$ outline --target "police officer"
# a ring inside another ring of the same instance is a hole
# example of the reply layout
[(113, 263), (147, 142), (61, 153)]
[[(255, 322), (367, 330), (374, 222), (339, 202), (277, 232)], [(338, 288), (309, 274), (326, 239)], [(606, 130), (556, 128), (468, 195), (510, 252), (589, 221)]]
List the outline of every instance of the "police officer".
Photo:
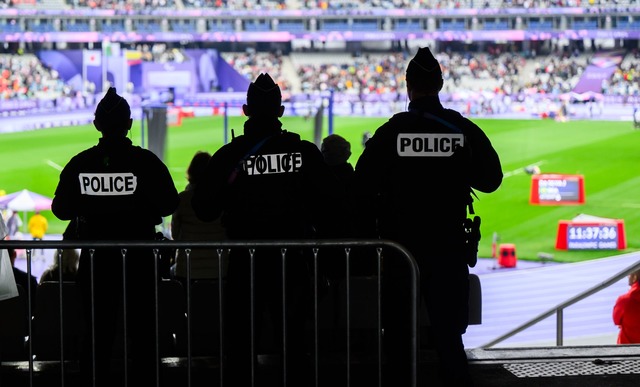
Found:
[[(162, 217), (171, 215), (179, 203), (177, 191), (167, 168), (159, 158), (150, 151), (134, 145), (126, 136), (132, 125), (130, 106), (124, 98), (117, 94), (115, 88), (110, 88), (96, 108), (94, 126), (102, 135), (97, 145), (81, 152), (72, 158), (61, 172), (51, 209), (58, 219), (77, 221), (77, 237), (81, 240), (154, 240), (156, 233), (155, 226), (162, 223)], [(88, 249), (82, 249), (78, 281), (81, 287), (87, 328), (81, 367), (85, 382), (90, 383), (93, 376), (99, 385), (110, 385), (109, 374), (110, 357), (116, 330), (116, 317), (122, 305), (123, 261), (120, 249), (97, 249), (92, 258)], [(129, 354), (134, 363), (129, 369), (132, 385), (155, 385), (154, 274), (153, 252), (145, 249), (128, 249), (125, 260), (127, 292), (127, 332), (131, 347)], [(95, 375), (91, 361), (91, 272), (93, 272), (95, 319)]]
[[(196, 186), (192, 203), (197, 216), (205, 221), (215, 220), (220, 214), (229, 239), (298, 239), (315, 237), (319, 218), (324, 212), (322, 205), (336, 193), (337, 180), (328, 168), (318, 147), (294, 133), (283, 130), (280, 118), (284, 113), (280, 88), (266, 72), (249, 85), (243, 111), (248, 118), (244, 125), (244, 134), (237, 137), (213, 154), (201, 182)], [(230, 385), (251, 385), (251, 329), (256, 333), (255, 343), (261, 342), (260, 335), (264, 328), (264, 310), (273, 322), (273, 349), (257, 348), (255, 352), (273, 350), (283, 354), (282, 321), (282, 258), (280, 248), (256, 250), (254, 258), (255, 266), (255, 325), (251, 327), (250, 302), (250, 256), (246, 250), (232, 250), (229, 256), (227, 302), (229, 343), (227, 344)], [(306, 311), (303, 305), (308, 296), (309, 274), (305, 257), (299, 251), (286, 251), (286, 299), (287, 385), (303, 385), (307, 376), (303, 335)]]
[[(502, 173), (499, 158), (486, 135), (478, 126), (455, 111), (442, 107), (438, 94), (443, 85), (441, 67), (427, 47), (419, 49), (405, 71), (409, 102), (408, 111), (396, 114), (376, 131), (356, 164), (352, 194), (354, 201), (367, 203), (366, 210), (356, 214), (357, 228), (361, 236), (377, 236), (398, 242), (410, 251), (419, 264), (421, 293), (427, 308), (431, 333), (429, 339), (438, 354), (441, 380), (447, 385), (465, 386), (471, 385), (462, 338), (467, 327), (468, 315), (468, 265), (473, 265), (477, 247), (465, 232), (464, 226), (472, 200), (472, 189), (487, 193), (494, 191), (501, 185)], [(390, 366), (385, 372), (385, 380), (395, 380), (396, 385), (408, 385), (409, 367), (409, 294), (406, 266), (396, 257), (387, 253), (383, 262), (383, 313), (385, 330), (385, 346)]]

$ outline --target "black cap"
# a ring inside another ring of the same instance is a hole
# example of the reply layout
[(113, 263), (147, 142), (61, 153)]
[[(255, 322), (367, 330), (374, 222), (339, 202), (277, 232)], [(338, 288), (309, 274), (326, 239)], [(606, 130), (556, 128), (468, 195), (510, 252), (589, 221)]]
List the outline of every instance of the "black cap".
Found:
[(433, 55), (428, 47), (418, 48), (418, 51), (412, 60), (409, 62), (406, 73), (406, 78), (407, 82), (411, 83), (413, 87), (431, 91), (439, 91), (442, 87), (442, 71), (440, 65), (437, 60)]
[(95, 113), (95, 119), (109, 125), (117, 125), (127, 123), (131, 116), (131, 112), (129, 104), (122, 96), (118, 95), (115, 87), (110, 87), (105, 95), (98, 104)]
[(249, 86), (247, 94), (247, 104), (250, 108), (253, 114), (269, 114), (278, 115), (282, 100), (281, 91), (279, 87), (267, 73), (262, 73)]

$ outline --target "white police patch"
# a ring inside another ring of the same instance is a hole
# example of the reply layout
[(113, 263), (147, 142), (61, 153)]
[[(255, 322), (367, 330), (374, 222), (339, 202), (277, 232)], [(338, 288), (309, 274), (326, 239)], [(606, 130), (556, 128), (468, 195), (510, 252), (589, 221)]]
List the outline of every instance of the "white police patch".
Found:
[(135, 192), (137, 185), (137, 177), (132, 173), (80, 173), (79, 176), (81, 194), (93, 196), (108, 196), (131, 195)]
[(464, 135), (461, 133), (400, 133), (397, 137), (397, 148), (398, 156), (403, 157), (450, 157), (458, 147), (464, 147)]
[(243, 162), (243, 168), (248, 175), (255, 175), (274, 174), (298, 172), (302, 166), (302, 154), (298, 152), (294, 153), (267, 154), (259, 155), (253, 155)]

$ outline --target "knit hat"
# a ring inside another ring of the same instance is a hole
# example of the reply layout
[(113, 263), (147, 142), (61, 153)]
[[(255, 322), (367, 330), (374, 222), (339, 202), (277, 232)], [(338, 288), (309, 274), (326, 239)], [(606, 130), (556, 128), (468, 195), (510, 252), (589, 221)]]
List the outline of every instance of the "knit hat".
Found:
[(331, 134), (323, 139), (321, 146), (321, 151), (324, 157), (326, 164), (330, 166), (335, 166), (347, 162), (351, 154), (350, 147), (350, 143), (342, 137), (336, 134)]
[(418, 51), (412, 60), (408, 64), (406, 72), (406, 81), (411, 84), (414, 89), (418, 89), (424, 91), (437, 91), (441, 90), (443, 83), (441, 66), (433, 55), (428, 47), (418, 48)]
[(278, 111), (281, 105), (282, 100), (281, 91), (279, 87), (267, 73), (263, 73), (258, 76), (256, 80), (250, 84), (247, 93), (247, 103), (253, 115), (278, 115)]
[(112, 129), (121, 129), (119, 126), (127, 123), (131, 118), (131, 110), (127, 101), (121, 96), (116, 93), (116, 88), (110, 87), (105, 95), (98, 104), (95, 113), (95, 119), (103, 123), (106, 128), (110, 128), (112, 126), (116, 126)]

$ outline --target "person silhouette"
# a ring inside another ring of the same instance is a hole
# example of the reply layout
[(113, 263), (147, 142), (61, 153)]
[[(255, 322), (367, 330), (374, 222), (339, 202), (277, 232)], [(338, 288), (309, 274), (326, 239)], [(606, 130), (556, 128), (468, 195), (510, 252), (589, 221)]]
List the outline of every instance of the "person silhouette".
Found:
[[(407, 95), (410, 101), (407, 112), (398, 113), (376, 130), (356, 163), (351, 192), (357, 233), (361, 236), (388, 239), (404, 245), (417, 261), (420, 275), (419, 288), (429, 315), (429, 342), (438, 353), (440, 377), (445, 385), (466, 386), (472, 385), (462, 338), (468, 324), (469, 265), (475, 265), (479, 235), (479, 218), (472, 225), (475, 231), (471, 233), (468, 226), (467, 210), (473, 215), (472, 190), (489, 193), (499, 188), (503, 176), (499, 157), (485, 133), (474, 123), (453, 110), (444, 108), (439, 100), (439, 93), (443, 86), (442, 69), (429, 47), (419, 49), (406, 68)], [(383, 372), (386, 385), (408, 385), (410, 373), (410, 320), (407, 312), (411, 309), (407, 266), (394, 252), (389, 252), (383, 259), (383, 304), (384, 348), (389, 364)]]
[[(45, 269), (40, 277), (39, 283), (50, 281), (59, 281), (61, 277), (63, 281), (74, 282), (77, 280), (77, 276), (79, 257), (78, 251), (74, 248), (57, 249), (54, 253), (53, 262), (47, 269)], [(74, 218), (68, 224), (62, 236), (65, 241), (77, 239), (76, 233), (77, 223)]]
[(626, 293), (619, 296), (616, 301), (613, 310), (613, 322), (620, 328), (617, 340), (617, 344), (640, 344), (640, 270), (636, 270), (628, 276), (628, 281), (630, 288)]
[(21, 227), (23, 223), (20, 217), (16, 211), (11, 211), (11, 215), (9, 217), (6, 222), (7, 230), (7, 235), (10, 239), (14, 239), (20, 231), (20, 227)]
[(345, 138), (337, 134), (330, 134), (322, 140), (321, 149), (322, 154), (325, 161), (330, 168), (336, 175), (342, 184), (346, 187), (349, 183), (354, 171), (352, 164), (348, 162), (351, 155), (351, 145)]
[[(156, 226), (162, 224), (162, 218), (173, 213), (179, 202), (178, 193), (166, 165), (151, 151), (134, 145), (127, 135), (132, 126), (131, 110), (128, 102), (111, 87), (95, 108), (94, 126), (102, 135), (98, 144), (77, 154), (65, 166), (61, 172), (52, 205), (53, 215), (62, 220), (77, 220), (77, 239), (87, 241), (116, 240), (155, 240)], [(98, 386), (111, 385), (110, 375), (111, 355), (115, 337), (117, 316), (122, 312), (124, 282), (126, 278), (126, 339), (131, 344), (128, 354), (133, 362), (131, 367), (127, 368), (130, 385), (156, 385), (154, 291), (155, 287), (154, 256), (152, 249), (136, 248), (98, 248), (94, 250), (82, 249), (78, 271), (78, 278), (87, 326), (80, 366), (85, 383), (95, 380)], [(126, 220), (113, 214), (127, 214)], [(95, 339), (95, 347), (92, 346), (92, 332)]]
[[(185, 189), (179, 193), (180, 199), (180, 204), (172, 216), (171, 221), (171, 232), (173, 240), (205, 240), (214, 241), (227, 239), (225, 230), (222, 226), (220, 218), (206, 222), (198, 219), (191, 205), (194, 190), (203, 177), (204, 172), (211, 155), (204, 151), (197, 151), (193, 157), (187, 169), (187, 177), (188, 183)], [(218, 252), (214, 250), (192, 249), (189, 255), (191, 272), (189, 277), (193, 280), (204, 279), (217, 279), (226, 276), (227, 253), (223, 252), (222, 256), (223, 262), (221, 274), (219, 271)], [(173, 272), (174, 277), (186, 285), (187, 277), (187, 259), (185, 250), (179, 250), (176, 255), (176, 260)]]
[[(297, 239), (314, 237), (316, 220), (323, 215), (323, 200), (331, 200), (337, 181), (325, 163), (317, 146), (294, 133), (282, 129), (280, 118), (284, 112), (280, 88), (267, 73), (262, 73), (250, 84), (243, 110), (248, 118), (244, 124), (244, 133), (216, 151), (208, 163), (204, 178), (196, 187), (192, 203), (195, 213), (203, 220), (214, 220), (222, 214), (222, 222), (231, 240)], [(230, 385), (251, 385), (251, 330), (257, 331), (256, 344), (266, 337), (274, 340), (271, 348), (256, 348), (256, 353), (271, 351), (282, 356), (286, 352), (287, 385), (305, 385), (309, 366), (305, 349), (304, 328), (307, 309), (304, 305), (310, 294), (309, 274), (306, 256), (296, 249), (287, 249), (285, 265), (280, 248), (258, 248), (253, 255), (242, 249), (231, 250), (229, 259), (227, 299), (228, 367), (227, 375)], [(283, 270), (286, 275), (286, 348), (284, 348), (282, 333), (282, 295)], [(255, 261), (254, 296), (255, 325), (251, 326), (251, 263)], [(273, 333), (262, 333), (266, 324), (266, 315), (272, 318)]]
[[(48, 220), (39, 211), (35, 211), (34, 215), (30, 218), (27, 225), (29, 233), (30, 233), (34, 241), (39, 241), (43, 240), (48, 228)], [(44, 255), (44, 249), (39, 249), (40, 255)], [(34, 254), (38, 250), (34, 249)]]

